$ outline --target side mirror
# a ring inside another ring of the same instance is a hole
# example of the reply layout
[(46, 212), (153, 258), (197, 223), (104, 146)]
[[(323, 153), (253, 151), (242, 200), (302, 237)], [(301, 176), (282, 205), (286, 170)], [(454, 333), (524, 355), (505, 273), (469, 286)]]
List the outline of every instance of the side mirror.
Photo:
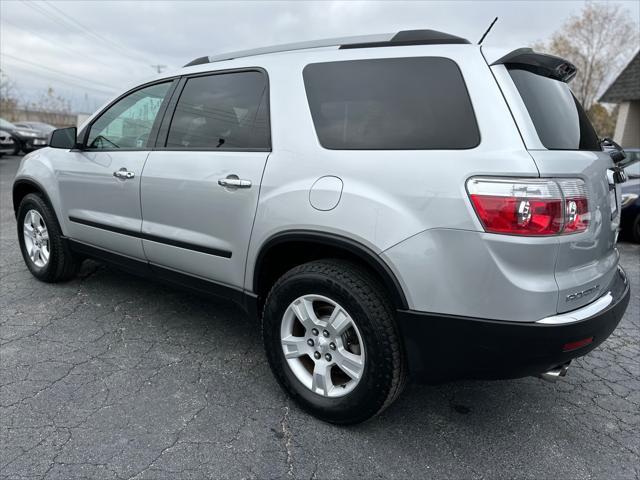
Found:
[(67, 149), (71, 149), (77, 146), (77, 127), (69, 127), (54, 130), (51, 134), (49, 141), (49, 146), (53, 148)]

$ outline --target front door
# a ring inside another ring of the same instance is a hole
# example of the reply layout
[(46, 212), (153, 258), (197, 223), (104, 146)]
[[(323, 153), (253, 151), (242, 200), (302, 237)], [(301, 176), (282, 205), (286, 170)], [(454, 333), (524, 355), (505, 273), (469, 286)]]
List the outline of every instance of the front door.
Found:
[(148, 145), (167, 95), (173, 82), (169, 81), (140, 89), (123, 97), (107, 108), (88, 128), (85, 145), (82, 150), (69, 152), (58, 173), (63, 210), (67, 215), (68, 234), (73, 239), (97, 247), (139, 259), (144, 259), (140, 235), (142, 220), (140, 202), (140, 180), (144, 165), (150, 151)]
[(235, 72), (194, 76), (185, 80), (173, 114), (166, 114), (167, 121), (162, 130), (168, 130), (147, 160), (142, 177), (141, 189), (143, 246), (147, 259), (153, 264), (227, 285), (242, 288), (246, 255), (257, 204), (261, 179), (270, 148), (267, 105), (267, 81), (265, 72), (254, 70)]

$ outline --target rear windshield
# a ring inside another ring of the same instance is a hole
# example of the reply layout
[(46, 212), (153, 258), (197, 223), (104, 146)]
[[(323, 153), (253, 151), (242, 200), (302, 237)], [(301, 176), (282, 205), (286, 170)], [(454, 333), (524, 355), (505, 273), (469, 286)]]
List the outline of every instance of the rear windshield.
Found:
[(303, 74), (309, 104), (317, 135), (322, 146), (329, 149), (462, 149), (473, 148), (479, 144), (480, 136), (470, 99), (461, 73), (456, 63), (449, 59), (437, 57), (418, 57), (345, 61), (311, 64), (305, 67)]
[(566, 83), (539, 75), (529, 71), (520, 69), (510, 69), (509, 73), (524, 102), (542, 143), (549, 150), (601, 150), (598, 137), (586, 114), (578, 101), (574, 96)]

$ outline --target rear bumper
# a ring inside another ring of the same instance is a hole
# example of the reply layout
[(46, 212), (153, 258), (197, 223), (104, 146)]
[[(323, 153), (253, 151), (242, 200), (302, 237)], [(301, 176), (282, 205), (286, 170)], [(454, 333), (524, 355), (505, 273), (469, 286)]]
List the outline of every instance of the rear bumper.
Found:
[[(410, 370), (414, 377), (426, 381), (440, 381), (461, 378), (477, 378), (488, 379), (515, 378), (540, 374), (588, 353), (608, 338), (620, 321), (628, 305), (630, 294), (629, 284), (624, 271), (619, 267), (612, 281), (601, 298), (590, 304), (577, 310), (536, 322), (519, 322), (501, 321), (409, 311), (398, 311), (397, 316), (407, 353)], [(587, 345), (566, 352), (566, 344), (590, 338), (594, 339)]]

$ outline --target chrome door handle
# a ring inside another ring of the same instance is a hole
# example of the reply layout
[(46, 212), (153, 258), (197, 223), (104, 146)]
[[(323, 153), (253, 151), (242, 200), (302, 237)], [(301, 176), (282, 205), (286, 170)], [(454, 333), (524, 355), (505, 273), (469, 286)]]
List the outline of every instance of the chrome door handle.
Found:
[(232, 188), (250, 188), (252, 184), (250, 180), (239, 179), (236, 175), (230, 175), (225, 178), (218, 179), (218, 184), (223, 187)]
[(123, 167), (124, 168), (120, 168), (120, 170), (113, 172), (113, 176), (117, 178), (126, 179), (130, 179), (135, 177), (135, 173), (127, 170), (127, 169)]

